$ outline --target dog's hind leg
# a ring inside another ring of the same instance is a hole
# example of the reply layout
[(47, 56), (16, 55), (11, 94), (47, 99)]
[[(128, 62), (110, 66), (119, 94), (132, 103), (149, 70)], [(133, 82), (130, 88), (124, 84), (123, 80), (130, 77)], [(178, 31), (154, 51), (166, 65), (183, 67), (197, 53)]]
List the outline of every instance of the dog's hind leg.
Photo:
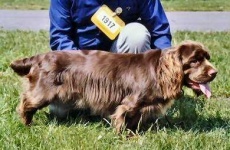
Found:
[(26, 125), (30, 125), (32, 121), (33, 116), (39, 108), (40, 109), (41, 109), (48, 105), (49, 105), (49, 101), (47, 100), (41, 99), (43, 98), (39, 96), (35, 97), (32, 97), (30, 92), (27, 92), (22, 95), (22, 98), (18, 107), (17, 106), (17, 110), (20, 115), (22, 122)]

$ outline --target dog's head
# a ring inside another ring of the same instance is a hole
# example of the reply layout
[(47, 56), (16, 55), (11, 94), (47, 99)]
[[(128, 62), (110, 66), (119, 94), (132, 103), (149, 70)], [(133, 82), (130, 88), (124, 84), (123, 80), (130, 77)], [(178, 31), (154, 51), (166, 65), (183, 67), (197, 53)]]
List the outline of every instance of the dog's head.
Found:
[(183, 66), (184, 76), (184, 85), (185, 85), (193, 90), (198, 96), (202, 94), (202, 93), (206, 95), (209, 98), (211, 95), (211, 91), (209, 86), (209, 82), (210, 82), (216, 77), (217, 71), (213, 65), (209, 62), (210, 56), (207, 50), (204, 46), (203, 44), (197, 42), (191, 41), (187, 41), (183, 43), (178, 47), (180, 54), (180, 58), (182, 62)]

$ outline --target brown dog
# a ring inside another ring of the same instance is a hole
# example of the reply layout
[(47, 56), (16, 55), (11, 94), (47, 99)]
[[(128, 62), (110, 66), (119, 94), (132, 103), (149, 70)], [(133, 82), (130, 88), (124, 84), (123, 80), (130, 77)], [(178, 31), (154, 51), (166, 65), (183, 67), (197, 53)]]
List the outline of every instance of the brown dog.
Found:
[(103, 117), (110, 117), (113, 121), (115, 128), (119, 133), (122, 126), (125, 125), (131, 129), (135, 129), (140, 121), (143, 123), (149, 119), (164, 114), (169, 107), (173, 104), (174, 100), (181, 94), (182, 86), (185, 85), (193, 89), (198, 94), (204, 93), (208, 97), (212, 96), (208, 84), (215, 78), (217, 71), (208, 60), (210, 57), (207, 51), (203, 45), (197, 42), (188, 41), (177, 46), (164, 51), (158, 50), (150, 50), (141, 54), (118, 54), (94, 50), (90, 51), (86, 50), (78, 51), (54, 51), (15, 61), (11, 63), (11, 67), (19, 76), (25, 76), (28, 80), (28, 85), (22, 97), (18, 110), (24, 124), (28, 125), (32, 122), (32, 118), (36, 111), (50, 104), (59, 109), (90, 109), (92, 115), (100, 115)]

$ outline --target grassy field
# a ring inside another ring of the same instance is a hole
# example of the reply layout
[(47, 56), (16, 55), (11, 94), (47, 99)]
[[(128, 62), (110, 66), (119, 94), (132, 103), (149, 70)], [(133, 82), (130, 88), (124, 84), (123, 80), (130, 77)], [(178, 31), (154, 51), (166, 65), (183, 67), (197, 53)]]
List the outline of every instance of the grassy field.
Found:
[[(230, 1), (228, 0), (161, 0), (165, 8), (165, 10), (170, 11), (230, 11)], [(48, 9), (49, 7), (49, 0), (32, 0), (34, 1), (26, 0), (0, 0), (0, 9)]]
[(0, 0), (0, 9), (25, 9), (38, 10), (47, 9), (49, 8), (49, 4), (50, 0), (31, 0), (33, 1), (29, 0)]
[(62, 150), (81, 149), (94, 149), (128, 150), (143, 149), (160, 150), (164, 149), (187, 150), (199, 149), (212, 150), (230, 150), (230, 73), (229, 69), (230, 63), (230, 33), (217, 33), (175, 32), (173, 43), (177, 44), (183, 40), (187, 39), (196, 40), (204, 43), (210, 50), (212, 56), (211, 61), (215, 64), (219, 71), (217, 78), (211, 85), (213, 93), (212, 99), (206, 100), (203, 96), (196, 98), (190, 90), (185, 89), (185, 95), (177, 101), (175, 105), (169, 110), (167, 115), (172, 121), (174, 125), (169, 125), (165, 119), (161, 118), (155, 123), (149, 124), (149, 128), (139, 130), (137, 136), (127, 139), (125, 132), (120, 136), (116, 135), (112, 127), (107, 122), (97, 118), (92, 118), (87, 120), (80, 117), (72, 118), (64, 122), (58, 122), (47, 117), (48, 110), (47, 108), (40, 111), (35, 115), (34, 124), (30, 127), (26, 127), (22, 125), (15, 109), (19, 101), (19, 94), (22, 90), (20, 78), (15, 75), (9, 67), (9, 63), (15, 59), (33, 55), (42, 52), (49, 51), (48, 40), (48, 32), (42, 32), (0, 31), (0, 117), (0, 149), (9, 150), (21, 149), (26, 150), (37, 149), (41, 150), (52, 149)]
[(163, 5), (165, 9), (165, 10), (170, 11), (230, 11), (230, 1), (226, 0), (161, 0)]

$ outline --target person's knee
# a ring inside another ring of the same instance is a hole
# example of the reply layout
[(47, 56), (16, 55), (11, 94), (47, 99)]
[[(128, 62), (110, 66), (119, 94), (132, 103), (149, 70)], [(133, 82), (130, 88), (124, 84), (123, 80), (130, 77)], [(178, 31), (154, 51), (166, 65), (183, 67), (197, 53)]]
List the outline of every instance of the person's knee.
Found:
[(124, 35), (122, 35), (123, 37), (128, 39), (128, 41), (132, 42), (129, 44), (143, 45), (147, 42), (146, 41), (150, 40), (150, 36), (151, 37), (149, 32), (145, 26), (139, 23), (129, 23), (131, 24), (127, 24), (122, 33)]
[(139, 23), (131, 23), (126, 25), (120, 34), (117, 41), (116, 42), (116, 48), (118, 53), (139, 53), (147, 50), (150, 49), (150, 43), (151, 37), (149, 32), (145, 26)]

